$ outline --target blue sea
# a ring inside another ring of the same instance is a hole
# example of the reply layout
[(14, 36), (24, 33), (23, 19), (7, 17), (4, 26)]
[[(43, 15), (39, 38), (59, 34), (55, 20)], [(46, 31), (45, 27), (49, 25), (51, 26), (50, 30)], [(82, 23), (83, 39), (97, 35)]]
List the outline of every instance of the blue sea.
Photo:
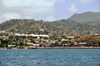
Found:
[(19, 50), (19, 49), (17, 50), (0, 50), (0, 66), (100, 66), (100, 49), (32, 49), (24, 50), (26, 49)]

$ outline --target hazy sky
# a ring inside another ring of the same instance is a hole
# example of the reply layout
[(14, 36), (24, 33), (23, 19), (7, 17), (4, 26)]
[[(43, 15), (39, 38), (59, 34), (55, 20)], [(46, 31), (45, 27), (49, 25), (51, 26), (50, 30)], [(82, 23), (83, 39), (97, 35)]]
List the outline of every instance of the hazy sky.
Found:
[(66, 19), (70, 17), (75, 13), (81, 13), (89, 11), (94, 12), (100, 12), (100, 9), (99, 5), (100, 7), (99, 3), (100, 5), (100, 0), (0, 0), (0, 23), (1, 23), (7, 20), (12, 19), (33, 19), (38, 20), (51, 21), (63, 19)]

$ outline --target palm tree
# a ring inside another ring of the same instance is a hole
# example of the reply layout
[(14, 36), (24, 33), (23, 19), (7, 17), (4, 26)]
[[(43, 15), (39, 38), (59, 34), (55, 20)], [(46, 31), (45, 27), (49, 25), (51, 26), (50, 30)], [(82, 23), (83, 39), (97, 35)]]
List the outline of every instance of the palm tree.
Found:
[(8, 47), (9, 40), (8, 39), (4, 39), (3, 41), (2, 39), (2, 43), (6, 46), (7, 49)]

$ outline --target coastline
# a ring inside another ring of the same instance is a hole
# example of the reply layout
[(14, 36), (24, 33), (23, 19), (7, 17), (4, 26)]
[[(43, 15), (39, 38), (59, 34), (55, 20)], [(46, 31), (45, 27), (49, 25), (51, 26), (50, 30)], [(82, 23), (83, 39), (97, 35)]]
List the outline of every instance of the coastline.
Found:
[[(100, 49), (100, 47), (33, 47), (29, 48), (9, 48), (12, 49), (16, 49), (14, 50), (21, 49)], [(1, 49), (0, 50), (7, 50), (3, 48)], [(8, 47), (7, 49), (9, 49)]]
[(37, 47), (37, 49), (100, 49), (100, 47)]

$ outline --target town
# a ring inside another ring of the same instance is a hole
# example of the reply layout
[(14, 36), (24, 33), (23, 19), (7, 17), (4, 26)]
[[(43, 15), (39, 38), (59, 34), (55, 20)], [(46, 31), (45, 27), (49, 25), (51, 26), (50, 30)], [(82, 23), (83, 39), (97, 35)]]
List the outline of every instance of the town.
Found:
[(59, 48), (57, 49), (62, 48), (93, 48), (100, 47), (100, 37), (96, 32), (96, 34), (81, 36), (72, 36), (56, 35), (50, 35), (40, 34), (42, 35), (38, 34), (28, 34), (20, 33), (22, 34), (18, 33), (8, 32), (4, 31), (0, 31), (0, 48), (3, 49), (36, 49), (34, 48), (42, 49), (43, 47), (43, 49), (47, 48), (45, 49), (50, 48), (56, 48), (54, 49)]

